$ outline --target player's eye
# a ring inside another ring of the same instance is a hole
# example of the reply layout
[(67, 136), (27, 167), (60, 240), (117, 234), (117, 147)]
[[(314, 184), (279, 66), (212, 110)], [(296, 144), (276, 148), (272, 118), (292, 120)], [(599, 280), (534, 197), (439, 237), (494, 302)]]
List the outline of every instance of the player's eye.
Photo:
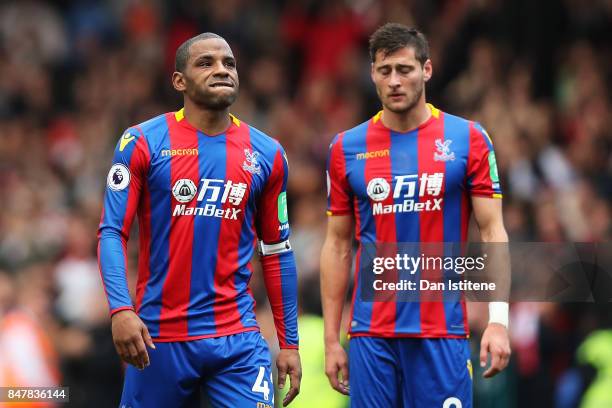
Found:
[(231, 60), (227, 60), (229, 61), (226, 61), (225, 65), (231, 68), (235, 68), (236, 66), (236, 65), (235, 61)]
[(413, 71), (413, 67), (407, 66), (403, 66), (398, 69), (398, 72), (401, 74), (408, 74)]
[(391, 68), (388, 67), (384, 67), (379, 69), (379, 73), (386, 76), (387, 74), (388, 76), (391, 72)]

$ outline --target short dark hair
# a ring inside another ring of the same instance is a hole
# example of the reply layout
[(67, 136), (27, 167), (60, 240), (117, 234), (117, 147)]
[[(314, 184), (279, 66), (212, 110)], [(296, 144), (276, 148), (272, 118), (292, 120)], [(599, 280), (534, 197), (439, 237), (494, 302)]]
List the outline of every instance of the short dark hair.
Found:
[(423, 65), (429, 57), (429, 46), (425, 35), (417, 30), (398, 23), (386, 23), (375, 31), (371, 36), (369, 40), (369, 51), (372, 64), (376, 59), (376, 55), (378, 51), (382, 50), (385, 57), (404, 47), (414, 47), (416, 59)]
[(175, 70), (179, 72), (183, 72), (186, 67), (189, 56), (189, 50), (192, 44), (198, 41), (203, 40), (214, 38), (220, 39), (224, 40), (224, 38), (214, 33), (206, 32), (207, 33), (202, 33), (187, 40), (180, 45), (177, 49), (175, 57)]

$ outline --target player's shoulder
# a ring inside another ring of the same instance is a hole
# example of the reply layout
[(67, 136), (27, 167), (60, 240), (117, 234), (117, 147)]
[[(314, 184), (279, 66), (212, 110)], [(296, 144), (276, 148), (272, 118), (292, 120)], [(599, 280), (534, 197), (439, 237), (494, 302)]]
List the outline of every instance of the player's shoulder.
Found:
[(481, 133), (486, 133), (483, 127), (478, 121), (460, 116), (446, 112), (439, 111), (444, 115), (444, 119), (445, 127), (451, 130), (454, 128), (462, 129), (475, 130)]
[(144, 121), (133, 125), (127, 128), (126, 132), (134, 132), (134, 135), (138, 137), (143, 136), (146, 138), (152, 137), (150, 136), (161, 133), (166, 133), (168, 127), (167, 120), (167, 116), (175, 114), (175, 112), (166, 112)]
[(488, 145), (492, 146), (492, 141), (489, 135), (483, 126), (478, 121), (449, 113), (440, 111), (443, 116), (444, 114), (444, 124), (445, 132), (448, 136), (450, 138), (457, 140), (464, 140), (468, 143), (472, 143), (476, 140), (483, 140)]
[(474, 123), (474, 121), (464, 117), (457, 115), (455, 115), (446, 111), (439, 110), (436, 108), (437, 112), (438, 111), (437, 115), (440, 116), (444, 115), (443, 116), (445, 121), (457, 122), (458, 124), (467, 125)]
[(335, 135), (332, 140), (330, 144), (330, 148), (340, 143), (345, 147), (352, 144), (362, 144), (365, 140), (366, 135), (369, 125), (372, 120), (371, 118), (349, 129), (340, 132)]
[(253, 126), (242, 122), (241, 125), (249, 126), (250, 134), (250, 140), (253, 147), (257, 150), (262, 151), (262, 153), (270, 154), (274, 155), (279, 150), (283, 151), (283, 148), (278, 140), (270, 136), (264, 132)]

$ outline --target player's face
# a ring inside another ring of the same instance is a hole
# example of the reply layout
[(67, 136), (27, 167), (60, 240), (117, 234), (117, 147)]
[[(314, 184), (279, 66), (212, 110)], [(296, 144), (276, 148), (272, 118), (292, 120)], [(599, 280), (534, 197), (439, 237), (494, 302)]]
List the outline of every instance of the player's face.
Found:
[(383, 51), (378, 50), (375, 61), (372, 65), (371, 77), (375, 84), (378, 95), (384, 107), (394, 113), (404, 113), (410, 111), (423, 97), (424, 84), (431, 78), (432, 70), (431, 60), (427, 60), (423, 65), (416, 59), (414, 47), (404, 47), (390, 54), (385, 56)]
[(238, 94), (239, 82), (235, 59), (227, 42), (221, 39), (213, 38), (199, 41), (192, 44), (189, 51), (189, 56), (183, 77), (183, 92), (195, 103), (207, 109), (218, 110), (225, 109), (234, 103)]

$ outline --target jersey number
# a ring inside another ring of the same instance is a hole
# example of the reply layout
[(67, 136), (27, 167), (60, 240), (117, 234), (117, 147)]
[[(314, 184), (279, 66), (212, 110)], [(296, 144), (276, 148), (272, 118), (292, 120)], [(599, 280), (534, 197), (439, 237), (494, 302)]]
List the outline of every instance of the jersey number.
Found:
[(258, 393), (263, 393), (264, 398), (267, 402), (269, 399), (269, 394), (270, 390), (268, 381), (264, 380), (265, 372), (265, 368), (260, 366), (259, 372), (254, 384), (253, 383), (252, 391)]

